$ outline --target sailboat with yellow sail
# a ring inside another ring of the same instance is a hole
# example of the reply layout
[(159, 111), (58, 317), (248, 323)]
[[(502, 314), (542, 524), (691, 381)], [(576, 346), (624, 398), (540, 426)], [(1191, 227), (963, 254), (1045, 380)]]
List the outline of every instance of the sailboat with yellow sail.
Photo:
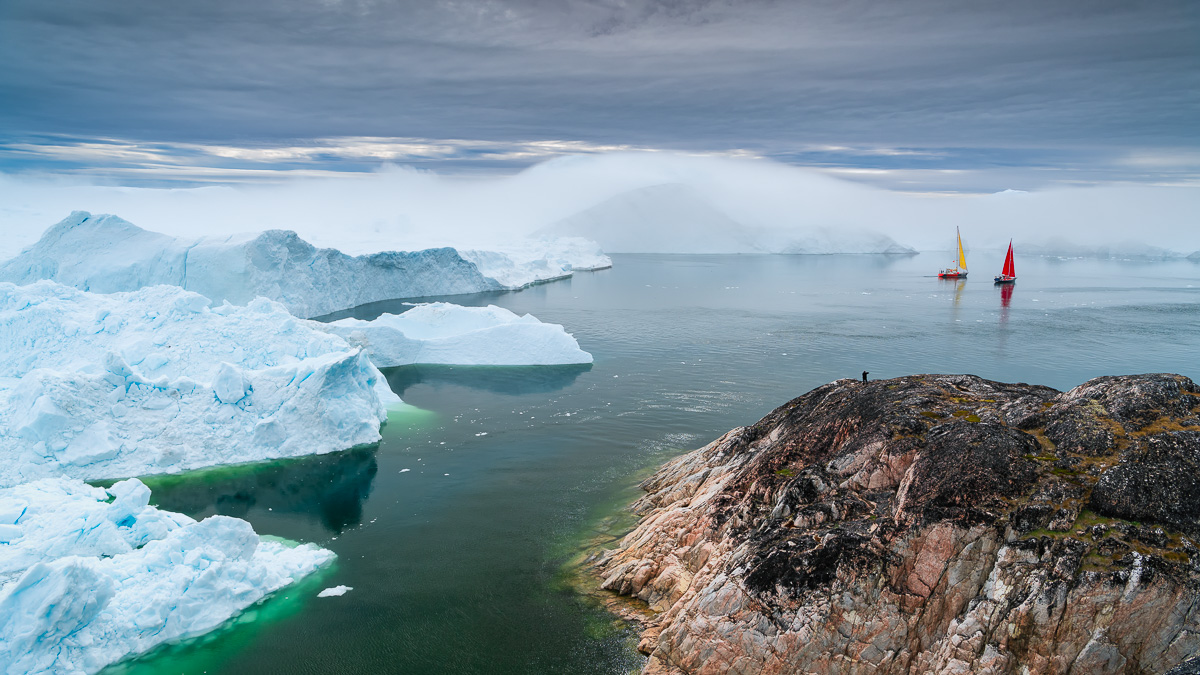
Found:
[(941, 270), (938, 275), (939, 278), (966, 278), (968, 272), (960, 232), (956, 226), (957, 246), (957, 259), (952, 267)]

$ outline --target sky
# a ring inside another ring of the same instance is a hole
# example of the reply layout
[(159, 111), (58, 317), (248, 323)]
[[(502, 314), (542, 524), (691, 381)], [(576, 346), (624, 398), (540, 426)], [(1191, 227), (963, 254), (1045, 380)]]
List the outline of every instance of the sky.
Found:
[(910, 0), (879, 2), (816, 0), (190, 0), (2, 0), (0, 15), (0, 175), (68, 178), (101, 184), (153, 187), (274, 183), (408, 167), (449, 175), (510, 175), (555, 157), (610, 153), (767, 159), (901, 192), (979, 193), (1105, 185), (1200, 186), (1200, 4), (1193, 1), (1113, 2)]

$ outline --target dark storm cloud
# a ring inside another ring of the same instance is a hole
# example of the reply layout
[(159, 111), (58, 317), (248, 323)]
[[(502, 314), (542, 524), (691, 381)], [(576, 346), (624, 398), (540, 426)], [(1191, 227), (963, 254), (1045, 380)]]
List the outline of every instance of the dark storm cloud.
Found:
[(209, 0), (204, 2), (5, 0), (0, 9), (0, 140), (36, 146), (48, 134), (176, 143), (251, 145), (343, 137), (470, 139), (499, 143), (562, 140), (698, 151), (742, 150), (801, 159), (815, 147), (975, 149), (948, 153), (1004, 165), (1014, 148), (1044, 152), (1117, 153), (1130, 149), (1194, 147), (1200, 143), (1200, 5), (1194, 2), (970, 2), (933, 0), (889, 2), (583, 1), (540, 1)]

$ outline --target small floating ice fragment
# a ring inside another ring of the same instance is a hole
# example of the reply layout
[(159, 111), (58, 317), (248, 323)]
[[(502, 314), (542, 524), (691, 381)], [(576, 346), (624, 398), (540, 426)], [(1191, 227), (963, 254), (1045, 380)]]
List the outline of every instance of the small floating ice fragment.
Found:
[(344, 585), (338, 585), (338, 586), (327, 588), (318, 593), (318, 597), (328, 597), (341, 596), (354, 588)]

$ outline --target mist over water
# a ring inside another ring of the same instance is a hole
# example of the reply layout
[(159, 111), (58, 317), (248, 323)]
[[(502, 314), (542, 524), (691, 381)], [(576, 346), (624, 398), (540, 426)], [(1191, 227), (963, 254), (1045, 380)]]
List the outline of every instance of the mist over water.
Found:
[(446, 245), (482, 248), (533, 235), (579, 234), (596, 240), (607, 252), (716, 253), (781, 252), (820, 253), (881, 251), (887, 240), (918, 250), (948, 249), (958, 225), (969, 248), (999, 248), (1015, 238), (1019, 250), (1102, 256), (1188, 254), (1200, 250), (1200, 188), (1112, 186), (1058, 189), (1026, 193), (997, 189), (997, 194), (928, 194), (897, 192), (834, 178), (817, 171), (764, 160), (660, 153), (614, 153), (557, 158), (513, 175), (455, 176), (390, 166), (372, 174), (348, 174), (343, 178), (281, 178), (279, 183), (173, 189), (136, 188), (89, 185), (62, 178), (0, 176), (0, 258), (11, 257), (72, 210), (113, 213), (144, 228), (178, 236), (220, 235), (289, 228), (316, 245), (338, 248), (350, 254)]

